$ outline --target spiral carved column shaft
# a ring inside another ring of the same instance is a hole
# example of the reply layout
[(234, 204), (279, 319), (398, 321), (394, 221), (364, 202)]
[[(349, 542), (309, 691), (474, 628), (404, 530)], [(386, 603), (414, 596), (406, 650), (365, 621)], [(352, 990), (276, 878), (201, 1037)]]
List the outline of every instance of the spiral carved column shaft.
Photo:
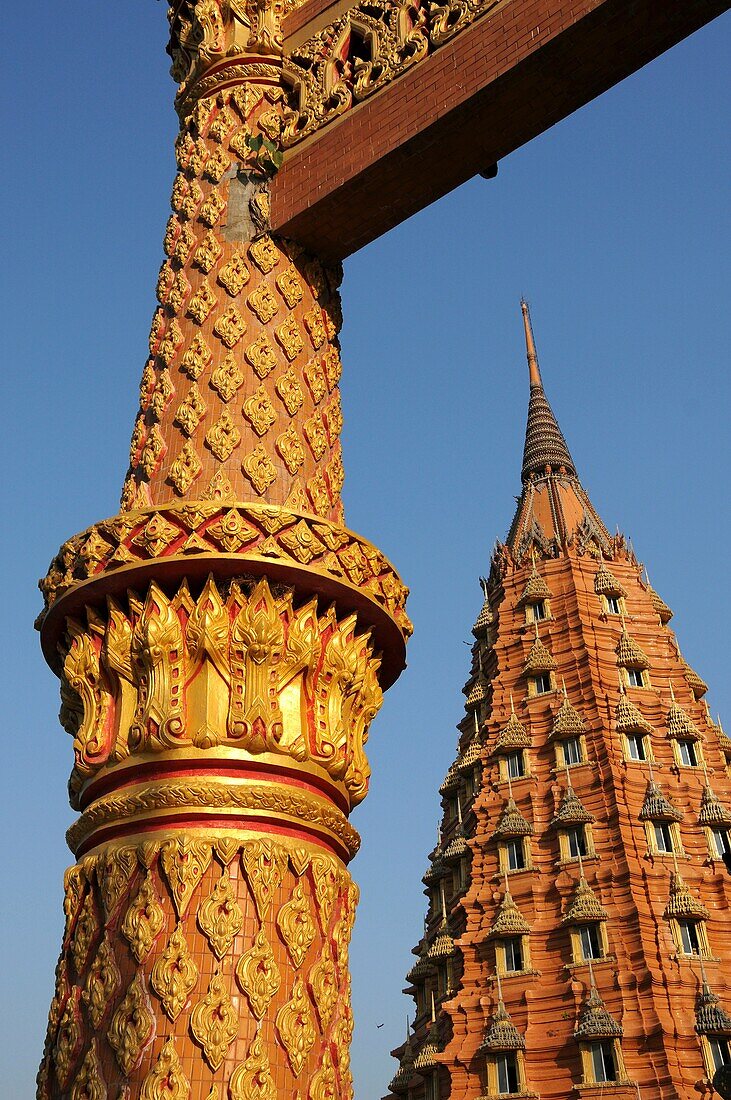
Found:
[(342, 487), (338, 272), (268, 231), (268, 180), (280, 163), (281, 102), (278, 7), (217, 0), (183, 1), (171, 7), (173, 72), (180, 84), (178, 162), (153, 326), (120, 513), (64, 542), (41, 585), (46, 604), (39, 622), (44, 653), (61, 680), (61, 722), (74, 739), (70, 803), (81, 814), (67, 835), (77, 862), (65, 875), (66, 923), (38, 1088), (40, 1100), (341, 1100), (353, 1095), (348, 1062), (352, 1023), (347, 959), (357, 893), (346, 866), (359, 844), (347, 814), (367, 794), (369, 770), (363, 746), (385, 689), (400, 673), (410, 625), (404, 608), (407, 591), (382, 553), (343, 526)]

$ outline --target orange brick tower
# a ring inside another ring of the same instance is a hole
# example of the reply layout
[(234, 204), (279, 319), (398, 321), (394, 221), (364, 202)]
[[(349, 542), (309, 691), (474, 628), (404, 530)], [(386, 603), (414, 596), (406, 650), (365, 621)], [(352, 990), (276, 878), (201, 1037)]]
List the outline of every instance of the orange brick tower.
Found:
[(359, 843), (347, 814), (367, 793), (369, 770), (363, 747), (370, 722), (404, 662), (406, 590), (381, 552), (342, 525), (339, 375), (339, 270), (269, 231), (269, 182), (281, 160), (282, 100), (280, 6), (176, 0), (171, 9), (171, 49), (181, 127), (163, 266), (120, 513), (66, 541), (41, 585), (47, 604), (39, 622), (45, 655), (61, 680), (61, 722), (73, 737), (72, 806), (81, 813), (67, 835), (77, 862), (66, 874), (66, 924), (37, 1095), (42, 1100), (344, 1100), (351, 1097), (348, 944), (358, 894), (346, 868)]
[(506, 543), (497, 545), (477, 622), (457, 755), (441, 787), (443, 814), (439, 840), (424, 878), (429, 904), (424, 932), (406, 981), (417, 1008), (388, 1097), (403, 1100), (485, 1100), (503, 1096), (533, 1096), (548, 1100), (594, 1094), (624, 1100), (680, 1100), (711, 1093), (710, 1077), (730, 1057), (731, 1017), (729, 901), (731, 882), (724, 860), (731, 852), (731, 742), (711, 720), (703, 700), (707, 685), (687, 666), (669, 622), (673, 613), (651, 586), (622, 535), (610, 536), (581, 485), (571, 455), (543, 391), (527, 307), (523, 302), (530, 380), (530, 398), (519, 504)]

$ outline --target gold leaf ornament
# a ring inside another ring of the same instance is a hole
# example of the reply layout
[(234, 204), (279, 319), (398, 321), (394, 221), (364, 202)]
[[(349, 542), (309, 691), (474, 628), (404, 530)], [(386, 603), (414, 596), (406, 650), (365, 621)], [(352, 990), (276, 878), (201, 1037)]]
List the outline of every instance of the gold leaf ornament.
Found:
[(243, 411), (258, 436), (264, 436), (276, 419), (276, 414), (265, 387), (261, 385), (243, 404)]
[(248, 843), (244, 846), (242, 854), (243, 868), (253, 895), (260, 920), (264, 920), (271, 906), (274, 894), (280, 885), (287, 865), (287, 856), (285, 851), (268, 841), (256, 840)]
[(324, 1031), (328, 1028), (333, 1015), (338, 998), (338, 991), (336, 971), (332, 953), (330, 946), (326, 943), (319, 959), (310, 972), (309, 980), (318, 1014)]
[(242, 385), (244, 380), (243, 376), (237, 365), (233, 354), (228, 353), (223, 362), (212, 374), (210, 384), (217, 391), (224, 402), (229, 402)]
[(263, 494), (270, 485), (276, 480), (277, 472), (272, 461), (263, 445), (259, 444), (242, 462), (242, 469), (259, 495)]
[(83, 973), (91, 948), (101, 929), (97, 915), (94, 900), (93, 892), (91, 889), (86, 896), (75, 929), (72, 952), (75, 967), (78, 974)]
[(302, 883), (299, 881), (290, 900), (283, 905), (279, 912), (277, 919), (277, 924), (296, 968), (300, 967), (316, 935), (316, 926), (310, 911), (309, 902), (305, 895)]
[(214, 1071), (220, 1067), (238, 1031), (238, 1016), (230, 996), (225, 986), (223, 977), (219, 974), (214, 974), (211, 979), (207, 995), (196, 1005), (191, 1016), (191, 1031), (202, 1047), (207, 1061)]
[(336, 1100), (338, 1093), (335, 1072), (330, 1052), (326, 1049), (323, 1056), (322, 1064), (312, 1078), (309, 1089), (309, 1100)]
[(114, 1052), (118, 1063), (124, 1074), (129, 1076), (139, 1063), (145, 1049), (153, 1039), (155, 1030), (155, 1019), (148, 992), (145, 986), (143, 973), (140, 969), (133, 979), (123, 1000), (113, 1016), (107, 1035), (108, 1041)]
[(137, 962), (142, 962), (148, 955), (155, 940), (163, 928), (165, 921), (164, 912), (152, 878), (149, 873), (143, 881), (137, 894), (128, 908), (121, 926), (122, 933), (128, 941), (133, 954)]
[(241, 956), (236, 969), (236, 977), (241, 988), (248, 998), (252, 1013), (257, 1020), (261, 1020), (265, 1015), (271, 1002), (281, 986), (281, 975), (272, 950), (263, 929), (260, 929), (251, 948)]
[(70, 1096), (70, 1100), (107, 1100), (108, 1092), (103, 1076), (96, 1048), (96, 1039), (94, 1038), (88, 1051), (82, 1063), (73, 1085)]
[(192, 895), (202, 878), (211, 861), (212, 855), (211, 845), (203, 841), (197, 841), (190, 837), (182, 837), (178, 840), (166, 843), (161, 850), (161, 861), (164, 872), (172, 893), (177, 914), (180, 919), (184, 917)]
[(93, 1028), (98, 1031), (109, 1008), (121, 985), (121, 977), (109, 938), (106, 934), (100, 945), (88, 974), (83, 994), (82, 994)]
[(99, 883), (105, 914), (107, 921), (114, 915), (129, 886), (131, 875), (137, 865), (137, 859), (134, 849), (117, 849), (106, 854), (100, 861), (97, 868), (97, 879)]
[(212, 453), (221, 461), (225, 461), (240, 442), (241, 435), (232, 418), (228, 408), (225, 408), (219, 418), (206, 433), (205, 440)]
[(173, 1021), (177, 1019), (198, 979), (198, 970), (188, 948), (184, 933), (179, 925), (173, 932), (163, 953), (156, 961), (151, 973), (151, 983), (155, 992), (159, 997), (166, 1015)]
[(276, 1027), (288, 1056), (295, 1077), (299, 1076), (316, 1039), (316, 1029), (313, 1011), (302, 980), (299, 976), (295, 981), (291, 997), (280, 1009), (276, 1018)]
[(66, 1088), (69, 1082), (83, 1046), (83, 1027), (80, 1009), (81, 990), (76, 986), (72, 988), (60, 1018), (53, 1053), (53, 1059), (58, 1080), (62, 1090)]
[(145, 1078), (140, 1091), (140, 1100), (187, 1100), (190, 1096), (190, 1084), (183, 1071), (182, 1066), (174, 1045), (174, 1038), (169, 1038), (161, 1050), (156, 1063)]
[(202, 465), (199, 457), (192, 442), (188, 439), (171, 465), (169, 472), (169, 479), (180, 496), (185, 494), (195, 479), (202, 472)]
[(199, 907), (197, 916), (199, 927), (206, 937), (216, 958), (221, 959), (229, 950), (236, 934), (240, 931), (243, 925), (243, 914), (238, 904), (228, 875), (224, 873), (215, 885), (212, 892)]
[(277, 1100), (277, 1091), (271, 1072), (270, 1064), (261, 1035), (257, 1033), (251, 1045), (246, 1061), (235, 1068), (228, 1083), (230, 1100)]

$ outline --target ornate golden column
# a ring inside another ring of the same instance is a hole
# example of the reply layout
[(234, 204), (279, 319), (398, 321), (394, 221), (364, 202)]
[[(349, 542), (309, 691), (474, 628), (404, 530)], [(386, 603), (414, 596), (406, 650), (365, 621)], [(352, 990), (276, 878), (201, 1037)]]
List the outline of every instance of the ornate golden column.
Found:
[(46, 605), (39, 622), (44, 653), (61, 680), (61, 722), (75, 740), (70, 802), (81, 813), (67, 836), (77, 861), (66, 874), (66, 923), (37, 1094), (45, 1100), (343, 1100), (351, 1095), (348, 945), (358, 893), (345, 867), (359, 845), (347, 814), (367, 793), (369, 770), (363, 747), (370, 722), (404, 663), (406, 590), (382, 553), (342, 525), (338, 273), (296, 245), (268, 234), (268, 181), (278, 166), (282, 111), (279, 6), (246, 6), (233, 0), (185, 0), (171, 8), (173, 74), (180, 85), (178, 163), (155, 312), (120, 513), (65, 542), (41, 585)]

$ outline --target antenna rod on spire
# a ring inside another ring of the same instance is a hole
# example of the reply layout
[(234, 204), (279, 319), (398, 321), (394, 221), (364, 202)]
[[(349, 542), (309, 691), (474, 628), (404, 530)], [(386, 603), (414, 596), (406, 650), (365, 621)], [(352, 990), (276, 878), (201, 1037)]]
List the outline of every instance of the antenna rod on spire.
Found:
[(521, 308), (523, 316), (530, 384), (531, 389), (535, 387), (542, 388), (542, 383), (533, 336), (532, 327), (528, 305), (524, 298), (521, 301)]

